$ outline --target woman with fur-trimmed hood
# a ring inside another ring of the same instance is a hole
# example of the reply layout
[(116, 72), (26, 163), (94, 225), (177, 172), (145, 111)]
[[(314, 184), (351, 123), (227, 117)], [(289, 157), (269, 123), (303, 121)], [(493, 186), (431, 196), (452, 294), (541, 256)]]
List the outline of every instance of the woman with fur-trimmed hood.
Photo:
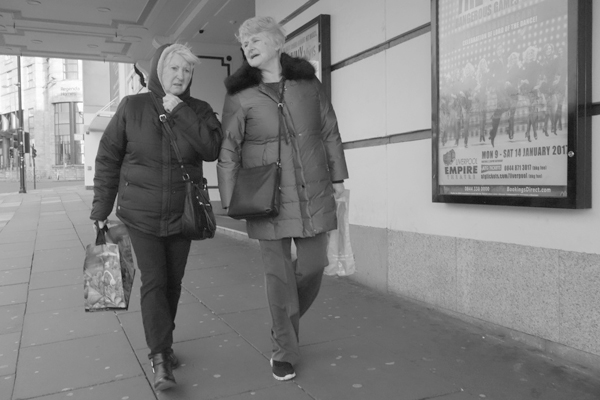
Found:
[(95, 164), (94, 195), (91, 216), (99, 228), (103, 228), (117, 198), (116, 216), (127, 226), (141, 275), (141, 309), (146, 341), (150, 351), (149, 357), (153, 366), (155, 390), (164, 390), (176, 384), (172, 370), (179, 363), (172, 350), (174, 323), (191, 240), (181, 234), (181, 218), (184, 206), (185, 188), (181, 168), (159, 116), (165, 114), (174, 134), (186, 171), (194, 182), (201, 182), (203, 177), (202, 162), (217, 160), (222, 139), (221, 126), (208, 102), (191, 97), (190, 91), (193, 69), (198, 60), (188, 47), (180, 44), (171, 44), (159, 48), (153, 59), (148, 85), (149, 92), (127, 96), (123, 99), (101, 138)]
[[(247, 220), (248, 237), (259, 240), (265, 268), (267, 297), (272, 318), (272, 330), (273, 352), (271, 362), (274, 377), (279, 380), (290, 380), (296, 375), (293, 366), (299, 359), (298, 343), (299, 319), (308, 309), (318, 294), (324, 269), (327, 265), (327, 232), (337, 228), (335, 195), (344, 192), (343, 180), (349, 177), (336, 117), (331, 104), (310, 62), (281, 53), (286, 38), (282, 27), (269, 17), (256, 17), (243, 22), (237, 35), (246, 59), (242, 67), (225, 81), (227, 91), (222, 120), (225, 137), (221, 149), (217, 169), (221, 199), (224, 208), (229, 207), (238, 169), (271, 164), (277, 160), (280, 128), (278, 105), (282, 91), (284, 121), (281, 149), (281, 203), (278, 217)], [(292, 239), (297, 247), (297, 260), (292, 261), (291, 254)]]

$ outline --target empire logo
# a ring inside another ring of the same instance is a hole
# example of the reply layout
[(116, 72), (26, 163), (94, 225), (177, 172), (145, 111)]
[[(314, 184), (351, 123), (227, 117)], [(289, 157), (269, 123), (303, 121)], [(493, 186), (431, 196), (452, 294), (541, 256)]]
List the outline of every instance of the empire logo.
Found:
[(444, 154), (443, 157), (444, 164), (448, 166), (452, 164), (456, 158), (456, 154), (454, 150), (450, 150), (450, 151)]

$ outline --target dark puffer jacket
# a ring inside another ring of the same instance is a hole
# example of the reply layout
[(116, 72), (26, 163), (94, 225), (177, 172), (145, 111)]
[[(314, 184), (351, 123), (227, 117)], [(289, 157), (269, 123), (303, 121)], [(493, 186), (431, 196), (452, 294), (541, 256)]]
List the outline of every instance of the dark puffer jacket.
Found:
[[(150, 96), (154, 96), (161, 106), (165, 92), (158, 78), (161, 71), (157, 71), (158, 62), (163, 51), (172, 49), (165, 45), (158, 50), (153, 60), (148, 85), (149, 92), (125, 97), (107, 127), (101, 139), (95, 164), (94, 195), (91, 216), (91, 220), (105, 220), (111, 213), (118, 192), (116, 215), (129, 227), (161, 237), (180, 233), (185, 191), (181, 170), (171, 146), (167, 132), (163, 130), (155, 104)], [(168, 121), (175, 135), (187, 171), (196, 183), (203, 178), (202, 161), (213, 161), (217, 159), (222, 138), (221, 126), (209, 104), (191, 97), (189, 85), (184, 93), (178, 96), (182, 101), (168, 115)]]
[[(279, 216), (272, 218), (246, 221), (249, 238), (272, 240), (288, 237), (311, 237), (337, 228), (336, 207), (332, 182), (349, 178), (336, 117), (330, 102), (310, 63), (300, 58), (293, 58), (284, 53), (281, 57), (282, 74), (285, 79), (284, 108), (286, 134), (282, 142), (281, 154), (282, 158), (282, 202)], [(223, 114), (223, 128), (225, 136), (217, 167), (221, 200), (224, 207), (229, 205), (238, 169), (268, 164), (277, 161), (279, 124), (278, 109), (278, 93), (263, 83), (260, 70), (245, 63), (240, 69), (225, 81), (227, 92)]]

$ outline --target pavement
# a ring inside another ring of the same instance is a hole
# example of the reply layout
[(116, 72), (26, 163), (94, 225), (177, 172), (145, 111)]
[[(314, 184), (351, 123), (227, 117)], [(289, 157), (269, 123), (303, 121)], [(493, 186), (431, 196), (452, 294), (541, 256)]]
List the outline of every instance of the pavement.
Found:
[(265, 298), (261, 259), (258, 244), (246, 236), (244, 223), (218, 215), (219, 231), (214, 239), (192, 243), (176, 325), (174, 350), (182, 364), (175, 372), (177, 387), (155, 394), (143, 333), (139, 303), (139, 270), (136, 276), (129, 310), (86, 313), (83, 307), (82, 269), (86, 245), (94, 240), (89, 214), (93, 194), (80, 182), (58, 182), (22, 192), (1, 189), (10, 183), (0, 182), (0, 400), (34, 399), (43, 400), (74, 399), (94, 400), (211, 399), (309, 400), (313, 399), (496, 400), (600, 400), (600, 378), (579, 367), (567, 364), (505, 337), (495, 336), (478, 328), (409, 300), (378, 293), (347, 278), (326, 276), (318, 299), (301, 321), (301, 362), (296, 366), (297, 378), (288, 382), (276, 382), (270, 372), (270, 320)]

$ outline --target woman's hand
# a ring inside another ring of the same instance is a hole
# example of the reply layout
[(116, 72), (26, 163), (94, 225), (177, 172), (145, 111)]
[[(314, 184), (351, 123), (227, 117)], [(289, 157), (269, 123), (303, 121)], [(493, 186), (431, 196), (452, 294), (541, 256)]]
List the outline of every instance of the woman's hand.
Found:
[(163, 106), (165, 110), (169, 113), (180, 103), (182, 102), (178, 97), (172, 94), (168, 93), (163, 97)]
[(344, 183), (342, 182), (340, 183), (333, 183), (333, 187), (335, 192), (335, 197), (338, 198), (342, 195), (345, 189)]

